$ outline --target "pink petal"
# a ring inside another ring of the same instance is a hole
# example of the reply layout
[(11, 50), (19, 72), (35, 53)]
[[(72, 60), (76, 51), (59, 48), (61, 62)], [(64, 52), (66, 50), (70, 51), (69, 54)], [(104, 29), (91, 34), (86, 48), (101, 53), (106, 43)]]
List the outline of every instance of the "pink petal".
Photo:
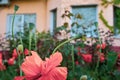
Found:
[(25, 76), (29, 77), (33, 77), (37, 75), (41, 72), (42, 68), (41, 67), (43, 61), (41, 59), (37, 54), (37, 53), (32, 51), (31, 53), (33, 54), (30, 56), (28, 56), (26, 57), (24, 62), (22, 63), (21, 68), (25, 75)]
[(47, 73), (52, 69), (59, 65), (60, 65), (60, 64), (62, 60), (62, 54), (59, 52), (57, 52), (53, 54), (49, 57), (51, 58), (46, 58), (46, 60), (43, 67), (45, 68), (42, 70), (42, 74), (46, 74)]
[(16, 80), (24, 80), (24, 76), (17, 76), (13, 79)]
[(49, 74), (44, 75), (37, 80), (66, 80), (67, 76), (67, 68), (65, 67), (57, 67), (53, 69), (48, 73)]
[(62, 60), (62, 54), (59, 52), (55, 52), (57, 53), (52, 54), (49, 59), (47, 57), (46, 59), (46, 63), (47, 67), (52, 66), (52, 67), (56, 67), (56, 66), (60, 65), (60, 64)]

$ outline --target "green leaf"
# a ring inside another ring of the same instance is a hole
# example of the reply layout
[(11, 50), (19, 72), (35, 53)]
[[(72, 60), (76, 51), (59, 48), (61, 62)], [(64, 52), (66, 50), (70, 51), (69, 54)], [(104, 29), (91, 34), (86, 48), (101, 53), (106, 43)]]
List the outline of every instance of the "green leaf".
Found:
[(78, 19), (82, 19), (83, 17), (79, 14), (77, 14), (76, 17)]
[(66, 21), (64, 24), (64, 28), (65, 26), (67, 28), (69, 25)]
[(114, 67), (116, 63), (117, 58), (117, 54), (113, 52), (109, 52), (107, 56), (107, 64), (108, 70), (110, 70), (114, 69)]
[(32, 30), (33, 30), (33, 29), (35, 26), (35, 24), (31, 23), (29, 23), (29, 29)]

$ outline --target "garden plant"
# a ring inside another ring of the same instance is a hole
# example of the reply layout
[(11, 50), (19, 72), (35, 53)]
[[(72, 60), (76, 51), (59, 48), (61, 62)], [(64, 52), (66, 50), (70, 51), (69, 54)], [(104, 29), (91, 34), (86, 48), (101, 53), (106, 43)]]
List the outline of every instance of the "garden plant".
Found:
[[(91, 37), (90, 39), (86, 36), (87, 32), (85, 27), (80, 25), (77, 21), (82, 19), (82, 18), (81, 14), (73, 14), (69, 11), (65, 9), (65, 13), (61, 17), (64, 18), (74, 19), (74, 23), (73, 21), (70, 25), (66, 20), (65, 22), (62, 26), (58, 27), (54, 30), (55, 34), (51, 36), (49, 32), (38, 32), (38, 31), (34, 29), (35, 25), (29, 22), (29, 26), (24, 26), (24, 32), (18, 32), (14, 35), (14, 21), (17, 10), (18, 11), (19, 7), (16, 5), (14, 8), (14, 13), (12, 27), (12, 31), (10, 35), (3, 39), (2, 37), (0, 40), (0, 45), (3, 50), (0, 54), (0, 80), (120, 80), (119, 75), (120, 77), (120, 53), (116, 52), (111, 49), (112, 43), (114, 41), (112, 35), (113, 37), (113, 29), (110, 28), (110, 30), (106, 32), (98, 27), (98, 23), (96, 22), (89, 24), (96, 26), (96, 30), (95, 28), (94, 31), (97, 36), (95, 37)], [(61, 36), (62, 32), (60, 31), (64, 31), (66, 35), (73, 34), (77, 34), (74, 36), (70, 36), (68, 39), (68, 37), (61, 40), (58, 39), (58, 36)], [(76, 27), (77, 29), (82, 28), (83, 32), (84, 33), (76, 33), (75, 29), (69, 30), (69, 25), (72, 27)], [(105, 20), (101, 11), (100, 15), (102, 20), (104, 24)], [(108, 6), (106, 5), (110, 5), (105, 1), (107, 0), (103, 0), (103, 5)], [(100, 37), (102, 36), (106, 36), (104, 38)], [(118, 25), (120, 24), (115, 24)]]

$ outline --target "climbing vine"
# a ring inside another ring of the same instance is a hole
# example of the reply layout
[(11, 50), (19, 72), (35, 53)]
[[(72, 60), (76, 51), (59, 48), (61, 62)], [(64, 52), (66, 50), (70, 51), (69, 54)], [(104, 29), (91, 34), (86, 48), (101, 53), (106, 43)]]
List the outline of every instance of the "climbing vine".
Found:
[(110, 26), (107, 21), (104, 17), (103, 15), (103, 11), (102, 10), (99, 14), (99, 18), (102, 20), (106, 27), (110, 29), (111, 32), (113, 32), (113, 26)]

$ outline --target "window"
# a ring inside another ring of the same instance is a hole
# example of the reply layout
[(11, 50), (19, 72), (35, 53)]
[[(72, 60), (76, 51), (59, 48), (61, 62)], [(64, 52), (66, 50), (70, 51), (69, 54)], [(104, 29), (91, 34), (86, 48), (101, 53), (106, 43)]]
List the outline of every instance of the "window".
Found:
[(56, 26), (57, 20), (57, 9), (55, 9), (51, 11), (51, 15), (50, 22), (51, 20), (50, 25), (50, 31), (51, 35), (54, 35), (54, 29), (55, 29), (57, 25)]
[(96, 27), (95, 24), (97, 21), (97, 10), (96, 6), (76, 6), (72, 7), (72, 12), (75, 16), (76, 15), (80, 14), (82, 17), (82, 19), (78, 19), (74, 18), (73, 17), (72, 22), (76, 22), (79, 24), (77, 25), (72, 27), (71, 30), (72, 31), (71, 34), (73, 36), (77, 35), (75, 34), (86, 35), (88, 37), (97, 37)]
[(114, 31), (115, 37), (120, 37), (120, 8), (119, 7), (115, 7), (114, 5)]
[[(34, 14), (18, 14), (15, 16), (14, 25), (14, 34), (16, 34), (18, 32), (24, 32), (25, 27), (29, 27), (29, 23), (31, 23), (35, 25), (36, 23), (36, 15)], [(7, 16), (8, 20), (7, 18), (8, 21), (7, 22), (7, 34), (12, 34), (12, 27), (13, 15), (12, 14)]]

